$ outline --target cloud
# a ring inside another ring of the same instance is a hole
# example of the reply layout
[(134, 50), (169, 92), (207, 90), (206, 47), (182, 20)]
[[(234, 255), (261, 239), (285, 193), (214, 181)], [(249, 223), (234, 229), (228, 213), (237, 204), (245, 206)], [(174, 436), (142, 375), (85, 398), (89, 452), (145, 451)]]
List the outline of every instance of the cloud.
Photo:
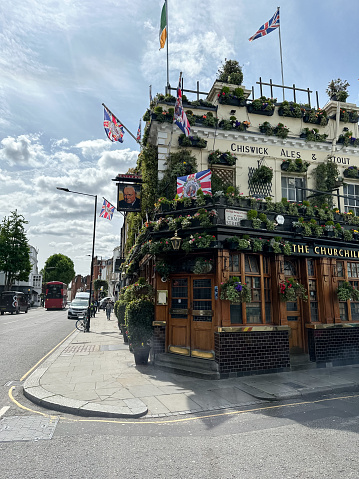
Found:
[(12, 137), (5, 137), (0, 143), (1, 147), (0, 152), (0, 159), (4, 160), (11, 166), (17, 165), (18, 166), (39, 166), (43, 164), (42, 160), (46, 159), (46, 155), (44, 151), (43, 146), (39, 144), (39, 135), (21, 135), (16, 138)]

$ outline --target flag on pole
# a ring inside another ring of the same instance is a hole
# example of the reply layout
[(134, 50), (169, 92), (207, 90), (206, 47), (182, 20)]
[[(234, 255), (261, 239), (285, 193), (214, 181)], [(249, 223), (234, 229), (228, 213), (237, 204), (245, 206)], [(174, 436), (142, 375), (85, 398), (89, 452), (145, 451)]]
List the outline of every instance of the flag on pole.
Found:
[(123, 141), (124, 130), (122, 125), (118, 122), (115, 116), (105, 107), (104, 108), (104, 127), (107, 137), (113, 142), (117, 141), (122, 143)]
[(174, 121), (177, 125), (188, 138), (190, 131), (190, 124), (188, 120), (185, 112), (182, 105), (181, 79), (181, 74), (180, 72), (179, 82), (177, 90), (177, 98), (175, 106), (174, 119)]
[(256, 39), (266, 35), (270, 33), (276, 29), (280, 26), (280, 21), (279, 8), (277, 8), (276, 12), (270, 20), (260, 27), (260, 28), (253, 36), (249, 38), (249, 41), (252, 41)]
[(141, 140), (141, 120), (140, 118), (139, 126), (137, 132), (136, 140), (140, 142)]
[(104, 200), (101, 211), (99, 216), (109, 220), (111, 221), (112, 219), (115, 208), (115, 206), (114, 206), (104, 198)]
[(184, 197), (196, 197), (197, 189), (201, 188), (204, 194), (212, 196), (211, 185), (211, 170), (208, 169), (197, 173), (182, 177), (177, 177), (177, 193), (179, 198)]
[(159, 33), (160, 49), (164, 48), (166, 42), (167, 36), (167, 19), (166, 4), (166, 0), (163, 6), (161, 14), (160, 29)]

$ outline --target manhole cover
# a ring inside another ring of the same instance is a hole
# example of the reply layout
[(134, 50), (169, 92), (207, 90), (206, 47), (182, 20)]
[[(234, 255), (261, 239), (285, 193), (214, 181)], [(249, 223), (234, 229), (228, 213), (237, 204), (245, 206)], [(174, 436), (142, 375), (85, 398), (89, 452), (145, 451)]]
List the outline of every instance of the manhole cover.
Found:
[(50, 440), (53, 435), (59, 418), (51, 418), (35, 416), (14, 416), (12, 417), (5, 417), (0, 422), (0, 442), (23, 441)]
[(62, 353), (63, 354), (72, 354), (81, 353), (94, 352), (99, 351), (99, 346), (97, 345), (87, 344), (89, 345), (83, 344), (85, 345), (71, 345), (64, 349)]

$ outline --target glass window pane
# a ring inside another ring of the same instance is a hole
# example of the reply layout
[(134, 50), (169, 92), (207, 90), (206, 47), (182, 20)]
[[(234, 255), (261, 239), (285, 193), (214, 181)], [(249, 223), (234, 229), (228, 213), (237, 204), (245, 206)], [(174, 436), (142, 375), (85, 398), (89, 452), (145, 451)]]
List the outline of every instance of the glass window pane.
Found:
[(231, 304), (230, 309), (230, 314), (231, 324), (243, 324), (242, 311), (242, 304)]
[(261, 323), (262, 321), (261, 310), (260, 303), (250, 303), (246, 305), (246, 309), (247, 323)]

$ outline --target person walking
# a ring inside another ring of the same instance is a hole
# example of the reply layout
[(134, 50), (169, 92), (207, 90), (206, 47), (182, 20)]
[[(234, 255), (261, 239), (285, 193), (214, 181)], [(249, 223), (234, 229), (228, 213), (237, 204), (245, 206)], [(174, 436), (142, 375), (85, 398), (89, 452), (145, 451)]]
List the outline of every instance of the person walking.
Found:
[(90, 308), (91, 316), (91, 317), (95, 317), (95, 313), (96, 313), (94, 302), (91, 302)]
[(105, 308), (107, 319), (108, 320), (110, 320), (111, 313), (112, 307), (111, 303), (109, 302), (111, 301), (108, 301)]

